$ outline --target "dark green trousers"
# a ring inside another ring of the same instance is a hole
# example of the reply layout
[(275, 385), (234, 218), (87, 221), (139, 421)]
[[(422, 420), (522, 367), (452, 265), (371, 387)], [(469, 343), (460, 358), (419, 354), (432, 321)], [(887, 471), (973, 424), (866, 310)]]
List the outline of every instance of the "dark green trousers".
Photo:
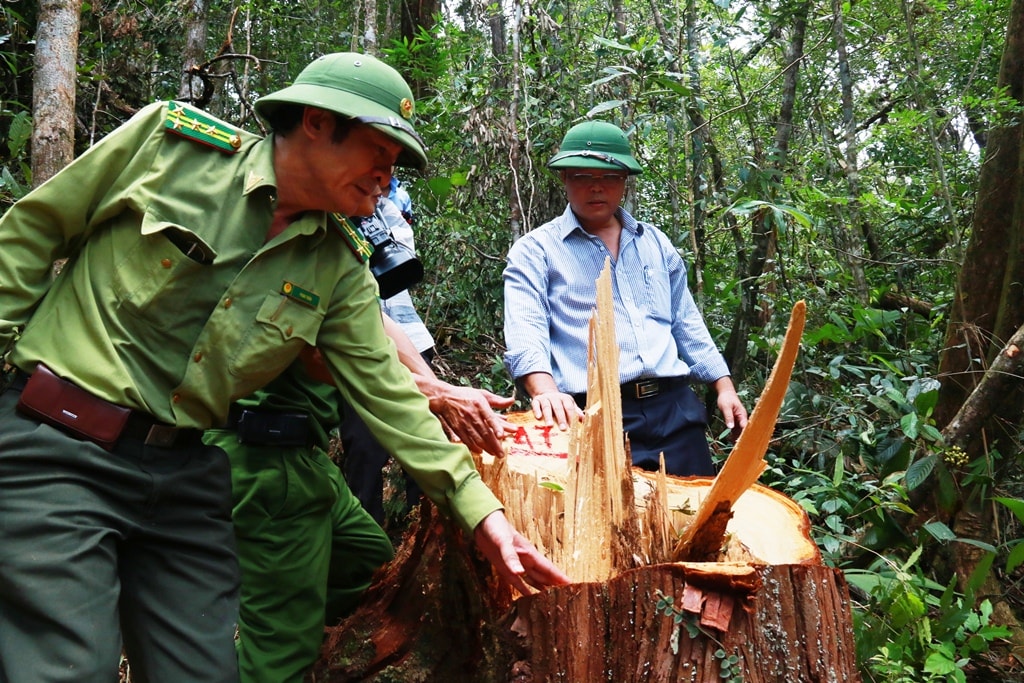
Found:
[(321, 449), (239, 444), (235, 431), (207, 431), (205, 441), (226, 451), (231, 461), (234, 503), (233, 512), (242, 580), (237, 649), (242, 683), (297, 683), (318, 657), (326, 619), (336, 619), (355, 608), (376, 569), (393, 557), (393, 549), (387, 536), (353, 496), (337, 467)]
[(110, 683), (116, 679), (122, 644), (129, 657), (133, 682), (194, 683), (232, 683), (238, 679), (233, 640), (237, 610), (238, 573), (230, 513), (230, 474), (228, 461), (219, 450), (200, 446), (187, 449), (148, 448), (137, 441), (125, 440), (112, 453), (16, 413), (17, 390), (0, 393), (0, 683)]

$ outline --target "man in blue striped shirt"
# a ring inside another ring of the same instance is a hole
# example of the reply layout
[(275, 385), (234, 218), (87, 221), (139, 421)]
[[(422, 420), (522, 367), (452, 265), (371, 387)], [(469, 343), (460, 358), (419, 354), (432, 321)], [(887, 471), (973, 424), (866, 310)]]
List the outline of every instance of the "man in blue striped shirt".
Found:
[(596, 304), (596, 279), (610, 258), (622, 389), (623, 429), (628, 435), (634, 465), (651, 470), (658, 468), (659, 454), (664, 452), (667, 472), (678, 475), (714, 475), (706, 434), (707, 413), (689, 385), (694, 382), (713, 385), (726, 426), (738, 432), (747, 424), (747, 413), (734, 388), (726, 362), (717, 349), (687, 287), (686, 267), (671, 241), (655, 226), (637, 221), (621, 206), (628, 176), (642, 173), (623, 131), (610, 123), (587, 121), (570, 128), (548, 166), (559, 172), (569, 203), (564, 213), (519, 239), (509, 250), (505, 272), (505, 363), (515, 381), (528, 392), (535, 416), (566, 430), (569, 420), (577, 418), (586, 399), (589, 319)]

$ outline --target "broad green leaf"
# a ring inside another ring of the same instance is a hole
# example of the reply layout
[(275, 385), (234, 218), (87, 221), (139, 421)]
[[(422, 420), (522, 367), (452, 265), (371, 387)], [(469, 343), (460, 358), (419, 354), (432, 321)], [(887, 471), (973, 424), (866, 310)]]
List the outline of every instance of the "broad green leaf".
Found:
[(927, 479), (934, 469), (937, 463), (937, 458), (934, 454), (930, 454), (911, 464), (906, 473), (907, 490), (913, 490)]
[(1024, 541), (1018, 540), (1009, 552), (1006, 565), (1006, 573), (1011, 573), (1024, 562)]
[(1020, 499), (1004, 497), (995, 497), (994, 500), (1000, 503), (1009, 509), (1020, 521), (1024, 522), (1024, 499)]
[(939, 541), (944, 542), (952, 541), (956, 539), (956, 535), (945, 523), (938, 521), (934, 521), (923, 524), (923, 528), (934, 538)]
[(918, 417), (916, 413), (910, 413), (903, 416), (900, 421), (901, 427), (904, 434), (907, 438), (913, 440), (918, 437)]
[(928, 656), (923, 667), (926, 672), (938, 675), (949, 675), (957, 668), (955, 660), (948, 655), (940, 651), (935, 651)]
[(623, 100), (609, 100), (611, 101), (606, 101), (599, 104), (589, 110), (586, 115), (589, 118), (606, 111), (619, 109), (623, 106), (624, 102)]

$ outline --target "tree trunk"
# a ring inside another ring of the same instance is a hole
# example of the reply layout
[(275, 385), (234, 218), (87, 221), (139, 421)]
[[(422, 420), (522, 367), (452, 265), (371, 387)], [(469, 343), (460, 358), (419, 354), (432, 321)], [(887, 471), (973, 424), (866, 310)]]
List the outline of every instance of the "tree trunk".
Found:
[(205, 61), (207, 41), (207, 0), (191, 0), (186, 7), (182, 21), (185, 32), (185, 43), (182, 56), (183, 66), (183, 73), (178, 95), (180, 101), (193, 102), (203, 97), (203, 82), (193, 74), (193, 70)]
[[(1024, 161), (1020, 148), (1024, 124), (1019, 123), (990, 131), (985, 159), (981, 168), (971, 236), (960, 273), (939, 367), (939, 375), (942, 379), (939, 402), (936, 408), (936, 419), (941, 427), (954, 415), (986, 370), (982, 363), (1021, 322), (1020, 303), (1016, 304), (1016, 321), (1010, 316), (997, 326), (1002, 305), (1015, 291), (1019, 300), (1021, 277), (1020, 236), (1024, 223), (1020, 208), (1021, 166)], [(1024, 105), (1024, 0), (1013, 0), (998, 85), (1007, 89), (1007, 95)]]
[(76, 65), (81, 7), (81, 0), (44, 0), (40, 2), (36, 44), (33, 89), (32, 178), (33, 186), (38, 186), (58, 172), (74, 158), (74, 129), (76, 82)]
[[(973, 467), (988, 474), (997, 487), (1004, 481), (1003, 464), (989, 459), (993, 447), (1012, 454), (1024, 410), (1024, 385), (1019, 378), (1019, 340), (1013, 345), (1005, 344), (1024, 323), (1024, 306), (1021, 287), (1024, 280), (1024, 199), (1021, 195), (1021, 179), (1024, 169), (1021, 141), (1024, 123), (991, 130), (980, 175), (972, 232), (958, 280), (938, 373), (942, 381), (934, 418), (948, 441), (962, 447)], [(977, 484), (965, 475), (967, 470), (952, 470), (940, 465), (937, 473), (958, 483), (956, 501), (943, 498), (935, 475), (915, 492), (916, 520), (940, 519), (966, 537), (995, 544), (997, 530), (992, 505), (985, 503), (987, 483)], [(998, 83), (1018, 102), (1024, 102), (1024, 0), (1013, 0)], [(963, 591), (982, 557), (973, 546), (960, 542), (948, 548), (950, 565)], [(996, 622), (1018, 627), (1013, 641), (1016, 652), (1024, 651), (1018, 622), (1004, 600), (994, 600)], [(990, 573), (978, 597), (1004, 594)], [(996, 372), (1002, 364), (1015, 362), (1016, 374)]]
[[(744, 378), (747, 361), (747, 343), (751, 330), (763, 326), (770, 317), (771, 312), (762, 298), (770, 300), (770, 296), (762, 297), (761, 278), (765, 271), (774, 268), (774, 257), (777, 251), (777, 231), (771, 220), (771, 211), (759, 210), (751, 218), (751, 246), (745, 269), (737, 273), (741, 288), (741, 303), (727, 342), (724, 354), (735, 382)], [(788, 160), (788, 150), (793, 127), (793, 117), (799, 82), (799, 68), (803, 57), (809, 2), (802, 0), (796, 3), (792, 13), (792, 31), (785, 55), (785, 71), (779, 115), (776, 120), (774, 143), (778, 157), (772, 163), (764, 159), (764, 164), (785, 173)], [(738, 255), (747, 253), (744, 248)], [(763, 151), (757, 154), (763, 158)]]
[(843, 168), (848, 190), (849, 201), (847, 211), (838, 213), (841, 223), (837, 228), (837, 246), (851, 274), (854, 290), (861, 304), (866, 304), (868, 299), (868, 287), (864, 271), (864, 261), (860, 242), (853, 234), (856, 225), (862, 224), (859, 207), (860, 188), (859, 173), (859, 146), (857, 138), (857, 124), (854, 117), (853, 86), (848, 58), (843, 5), (839, 0), (832, 0), (833, 30), (840, 78), (843, 120), (845, 156)]
[(328, 632), (322, 656), (307, 679), (316, 683), (366, 681), (472, 681), (476, 683), (527, 683), (547, 681), (656, 683), (681, 680), (720, 683), (726, 670), (747, 683), (787, 683), (840, 680), (855, 683), (860, 680), (855, 665), (849, 591), (840, 571), (817, 565), (757, 565), (739, 569), (707, 563), (666, 563), (629, 570), (606, 581), (584, 582), (513, 599), (494, 579), (487, 564), (430, 503), (423, 504), (394, 561), (381, 570), (359, 610)]
[(379, 57), (378, 39), (377, 34), (377, 16), (378, 12), (376, 0), (362, 0), (363, 19), (362, 44), (362, 51)]
[(890, 290), (881, 294), (876, 305), (885, 310), (901, 310), (906, 309), (918, 314), (926, 318), (930, 317), (933, 309), (933, 304), (905, 295)]
[[(753, 483), (763, 468), (763, 447), (748, 444), (734, 469), (727, 464), (718, 480), (702, 477), (680, 478), (630, 469), (628, 439), (623, 434), (609, 268), (598, 279), (597, 314), (590, 323), (591, 354), (585, 417), (566, 432), (536, 421), (530, 412), (509, 417), (520, 426), (504, 458), (480, 457), (477, 464), (483, 480), (503, 501), (509, 521), (576, 582), (518, 598), (499, 582), (458, 535), (426, 504), (397, 557), (376, 579), (364, 606), (330, 633), (322, 658), (310, 676), (313, 681), (463, 680), (526, 683), (546, 681), (694, 681), (709, 683), (740, 678), (746, 682), (857, 681), (849, 593), (841, 572), (821, 566), (820, 552), (809, 536), (810, 523), (802, 507), (781, 494)], [(707, 561), (669, 562), (682, 531), (705, 517), (706, 501), (723, 527)], [(781, 404), (799, 333), (788, 344), (786, 369), (766, 403)], [(760, 421), (766, 448), (775, 413)]]

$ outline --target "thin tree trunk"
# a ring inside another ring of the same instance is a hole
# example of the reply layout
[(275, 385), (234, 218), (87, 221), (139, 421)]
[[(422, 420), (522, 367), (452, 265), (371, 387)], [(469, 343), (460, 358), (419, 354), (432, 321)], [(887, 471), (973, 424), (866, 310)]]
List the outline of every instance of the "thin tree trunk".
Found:
[[(725, 350), (725, 356), (735, 381), (743, 379), (747, 362), (747, 340), (752, 329), (763, 324), (771, 312), (762, 307), (760, 279), (766, 269), (772, 267), (771, 260), (777, 250), (777, 234), (767, 209), (755, 213), (751, 219), (751, 247), (745, 269), (739, 273), (741, 286), (740, 309), (736, 316)], [(775, 143), (779, 156), (773, 166), (783, 171), (786, 165), (799, 79), (799, 67), (804, 55), (804, 42), (810, 0), (800, 0), (792, 12), (792, 30), (785, 57), (785, 70), (782, 100), (776, 126)]]
[(621, 38), (626, 34), (626, 20), (625, 22), (626, 12), (622, 0), (612, 0), (613, 13), (616, 30), (616, 35)]
[[(523, 192), (521, 190), (522, 179), (532, 179), (534, 170), (529, 166), (529, 155), (521, 152), (523, 143), (520, 139), (519, 122), (519, 108), (521, 97), (521, 83), (520, 79), (522, 59), (520, 28), (523, 11), (521, 2), (517, 0), (512, 5), (513, 15), (511, 34), (512, 49), (507, 72), (511, 91), (508, 101), (507, 131), (509, 142), (509, 166), (511, 173), (509, 197), (511, 233), (516, 236), (524, 234), (527, 229), (524, 224)], [(528, 163), (523, 165), (524, 160)]]
[[(690, 123), (691, 165), (690, 184), (692, 241), (694, 249), (694, 261), (693, 265), (695, 285), (698, 292), (702, 290), (703, 272), (706, 265), (706, 234), (707, 204), (714, 188), (721, 190), (721, 177), (716, 184), (707, 177), (709, 158), (718, 154), (712, 138), (709, 122), (705, 118), (698, 102), (702, 95), (702, 85), (700, 77), (699, 35), (697, 29), (697, 19), (694, 0), (687, 0), (685, 12), (685, 27), (688, 79), (692, 92), (686, 101), (687, 117)], [(726, 220), (734, 220), (733, 216), (726, 216)]]
[(185, 30), (185, 44), (183, 50), (183, 74), (178, 94), (178, 99), (184, 101), (195, 101), (201, 97), (203, 85), (201, 81), (193, 75), (192, 70), (205, 61), (207, 42), (207, 0), (191, 0), (187, 6), (182, 20)]
[(32, 181), (34, 187), (53, 176), (74, 158), (74, 130), (76, 91), (76, 64), (82, 0), (44, 0), (39, 4), (33, 86)]
[(362, 33), (363, 41), (363, 51), (369, 54), (379, 55), (377, 31), (377, 0), (363, 0), (362, 4), (363, 8), (363, 29)]
[(931, 96), (922, 91), (924, 86), (923, 81), (927, 73), (923, 57), (917, 44), (914, 20), (914, 3), (902, 0), (901, 5), (910, 49), (912, 53), (913, 61), (909, 69), (911, 87), (918, 110), (925, 115), (927, 133), (931, 144), (933, 168), (939, 179), (940, 192), (946, 209), (950, 235), (957, 252), (961, 250), (960, 232), (958, 227), (950, 189), (934, 120), (930, 112), (934, 111), (931, 101)]
[[(692, 91), (687, 109), (690, 116), (692, 153), (688, 156), (690, 160), (688, 205), (691, 209), (689, 221), (689, 236), (693, 257), (687, 272), (698, 308), (702, 305), (703, 281), (703, 272), (705, 264), (705, 204), (710, 192), (711, 185), (705, 174), (706, 161), (705, 142), (710, 136), (707, 123), (693, 101), (700, 95), (700, 81), (696, 55), (696, 28), (692, 0), (687, 3), (686, 26), (686, 47), (679, 46), (669, 34), (657, 0), (650, 0), (650, 11), (661, 41), (674, 56), (672, 68), (678, 69), (683, 59), (683, 49), (689, 58), (689, 80)], [(667, 130), (669, 153), (668, 177), (673, 178), (680, 176), (675, 162), (679, 156), (676, 152), (677, 143), (686, 146), (686, 139), (679, 143), (674, 127)], [(683, 211), (679, 199), (681, 193), (674, 187), (669, 187), (673, 225), (683, 223)]]
[(853, 234), (854, 226), (861, 224), (859, 205), (859, 147), (856, 134), (857, 126), (854, 115), (853, 86), (848, 59), (843, 4), (840, 0), (832, 0), (833, 32), (839, 68), (844, 132), (845, 156), (844, 174), (847, 184), (849, 201), (845, 214), (839, 213), (845, 225), (838, 226), (837, 235), (840, 241), (839, 250), (844, 257), (853, 281), (854, 292), (861, 304), (867, 304), (869, 295), (863, 264), (863, 255), (860, 242)]

